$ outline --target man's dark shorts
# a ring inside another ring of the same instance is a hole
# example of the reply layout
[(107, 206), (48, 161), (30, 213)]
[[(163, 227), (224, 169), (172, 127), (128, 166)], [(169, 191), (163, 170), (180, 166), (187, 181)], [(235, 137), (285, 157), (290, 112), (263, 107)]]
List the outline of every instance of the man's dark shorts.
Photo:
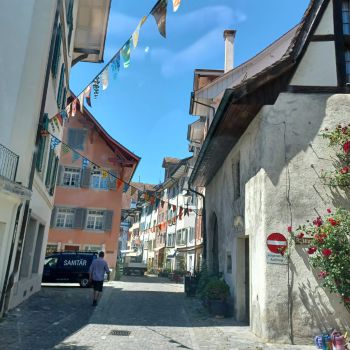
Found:
[(103, 288), (103, 281), (92, 281), (94, 291), (102, 292)]

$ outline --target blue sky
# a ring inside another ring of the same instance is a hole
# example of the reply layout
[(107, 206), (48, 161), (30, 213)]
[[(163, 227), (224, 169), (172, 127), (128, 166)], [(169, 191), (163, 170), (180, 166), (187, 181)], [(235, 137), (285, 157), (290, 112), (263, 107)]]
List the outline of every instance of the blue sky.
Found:
[[(194, 121), (195, 117), (189, 115), (189, 103), (193, 82), (193, 72), (195, 68), (223, 69), (224, 61), (224, 53), (223, 30), (228, 29), (236, 29), (235, 52), (235, 65), (238, 65), (257, 53), (300, 21), (309, 1), (305, 0), (183, 0), (177, 13), (172, 13), (172, 1), (169, 0), (167, 22), (167, 40), (160, 36), (153, 17), (151, 15), (141, 29), (138, 47), (131, 52), (131, 63), (128, 69), (121, 69), (115, 81), (110, 77), (109, 88), (99, 95), (96, 101), (92, 96), (92, 113), (113, 138), (142, 158), (132, 181), (158, 184), (163, 178), (162, 160), (166, 156), (182, 158), (189, 156), (187, 138), (187, 126)], [(148, 13), (157, 0), (112, 0), (104, 58), (106, 63), (131, 35), (142, 17)], [(70, 86), (74, 93), (79, 93), (102, 68), (104, 64), (78, 63), (71, 71)]]

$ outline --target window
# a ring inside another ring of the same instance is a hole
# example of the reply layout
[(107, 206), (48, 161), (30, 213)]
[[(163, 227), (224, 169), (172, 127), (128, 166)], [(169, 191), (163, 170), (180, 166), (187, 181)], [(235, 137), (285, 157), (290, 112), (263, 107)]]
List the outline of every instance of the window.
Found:
[(80, 169), (71, 168), (65, 167), (63, 177), (63, 185), (66, 186), (74, 187), (78, 187), (80, 182)]
[(190, 227), (189, 230), (189, 236), (188, 241), (191, 242), (195, 239), (195, 231), (194, 227)]
[(175, 234), (168, 234), (167, 239), (167, 245), (168, 247), (172, 247), (175, 246)]
[(84, 150), (85, 136), (86, 138), (87, 131), (83, 129), (73, 128), (69, 128), (68, 131), (68, 143), (71, 148), (78, 150)]
[(350, 34), (350, 1), (348, 0), (343, 0), (342, 5), (342, 14), (343, 30), (343, 34), (348, 35)]
[(47, 244), (46, 247), (46, 255), (52, 254), (53, 253), (57, 251), (58, 251), (58, 244)]
[(102, 251), (102, 245), (85, 245), (84, 248), (84, 250), (89, 251), (95, 252), (99, 252)]
[(179, 230), (177, 231), (176, 244), (179, 245), (184, 245), (186, 244), (187, 236), (187, 229), (181, 229), (183, 230)]
[(56, 227), (67, 228), (71, 228), (73, 227), (74, 217), (75, 212), (74, 209), (66, 208), (59, 208), (57, 212), (56, 219)]
[(346, 49), (345, 52), (345, 57), (346, 73), (346, 83), (350, 83), (350, 49)]
[(100, 210), (88, 210), (88, 212), (86, 226), (87, 229), (98, 230), (103, 230), (104, 226), (104, 212)]
[(55, 156), (55, 152), (52, 148), (51, 150), (50, 148), (49, 157), (47, 168), (45, 181), (45, 185), (51, 197), (54, 193), (56, 181), (57, 173), (59, 162), (59, 157)]
[(239, 160), (235, 162), (232, 167), (233, 182), (234, 196), (234, 200), (238, 199), (239, 198), (241, 194), (240, 181), (240, 162)]
[(90, 184), (91, 188), (98, 189), (103, 189), (107, 190), (108, 188), (108, 176), (106, 177), (105, 178), (101, 172), (102, 171), (94, 171), (91, 175), (91, 180)]
[(227, 253), (227, 254), (226, 264), (227, 270), (226, 269), (227, 273), (232, 273), (232, 258), (231, 253)]
[(66, 0), (66, 18), (68, 29), (68, 51), (70, 47), (72, 33), (73, 29), (73, 9), (74, 1), (72, 0)]
[(56, 77), (59, 63), (61, 51), (61, 25), (59, 24), (57, 29), (54, 47), (52, 63), (51, 69), (53, 77), (55, 78)]

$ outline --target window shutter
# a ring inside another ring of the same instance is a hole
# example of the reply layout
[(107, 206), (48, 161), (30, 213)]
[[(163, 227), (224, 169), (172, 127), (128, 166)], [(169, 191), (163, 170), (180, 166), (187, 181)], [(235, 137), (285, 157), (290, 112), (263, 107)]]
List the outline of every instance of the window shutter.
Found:
[(56, 182), (57, 176), (57, 172), (59, 164), (59, 158), (57, 155), (55, 158), (53, 170), (50, 186), (50, 195), (53, 195), (54, 193)]
[(58, 88), (57, 98), (56, 100), (58, 108), (61, 108), (62, 106), (62, 97), (63, 93), (64, 77), (65, 67), (64, 62), (61, 66), (60, 78)]
[(75, 149), (80, 150), (84, 150), (84, 144), (87, 131), (85, 130), (71, 128), (69, 129), (68, 130), (68, 142), (69, 146)]
[(75, 211), (74, 219), (73, 228), (84, 228), (86, 216), (86, 209), (82, 208), (76, 208)]
[(107, 231), (111, 231), (112, 227), (113, 211), (109, 210), (105, 210), (107, 211), (104, 211), (104, 230)]
[(80, 185), (82, 188), (89, 188), (90, 184), (91, 169), (89, 168), (83, 168), (81, 172), (81, 176)]
[(61, 186), (62, 184), (62, 180), (64, 169), (64, 168), (61, 164), (58, 169), (57, 178), (56, 186), (57, 184), (57, 186)]
[[(109, 189), (111, 189), (115, 190), (116, 188), (116, 183), (117, 179), (115, 178), (119, 175), (118, 174), (115, 170), (111, 170), (109, 171), (111, 175), (109, 175), (108, 180), (108, 185)], [(113, 174), (115, 176), (112, 176)]]
[(61, 26), (59, 23), (57, 31), (55, 43), (53, 57), (52, 66), (51, 68), (54, 79), (56, 77), (57, 73), (58, 66), (61, 52), (60, 47), (61, 49)]
[(38, 150), (36, 162), (36, 170), (40, 172), (42, 170), (43, 158), (45, 152), (46, 140), (47, 137), (46, 137), (42, 135), (40, 138), (39, 144), (38, 146)]
[(53, 150), (50, 148), (48, 164), (47, 169), (45, 181), (45, 185), (48, 189), (49, 187), (51, 182), (52, 164), (54, 154), (54, 150)]
[(66, 101), (66, 94), (67, 92), (66, 87), (64, 87), (63, 92), (61, 105), (61, 109), (65, 108), (67, 104)]
[(55, 225), (56, 216), (57, 212), (57, 207), (55, 206), (52, 211), (51, 214), (50, 227), (54, 227)]

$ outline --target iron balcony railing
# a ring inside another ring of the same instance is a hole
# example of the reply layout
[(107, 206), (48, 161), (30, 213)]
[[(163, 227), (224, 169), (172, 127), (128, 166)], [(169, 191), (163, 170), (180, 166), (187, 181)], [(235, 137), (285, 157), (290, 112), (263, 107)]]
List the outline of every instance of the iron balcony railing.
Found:
[(0, 145), (0, 176), (2, 176), (11, 181), (15, 181), (16, 177), (17, 170), (18, 164), (19, 156), (14, 153), (10, 150), (1, 144)]

